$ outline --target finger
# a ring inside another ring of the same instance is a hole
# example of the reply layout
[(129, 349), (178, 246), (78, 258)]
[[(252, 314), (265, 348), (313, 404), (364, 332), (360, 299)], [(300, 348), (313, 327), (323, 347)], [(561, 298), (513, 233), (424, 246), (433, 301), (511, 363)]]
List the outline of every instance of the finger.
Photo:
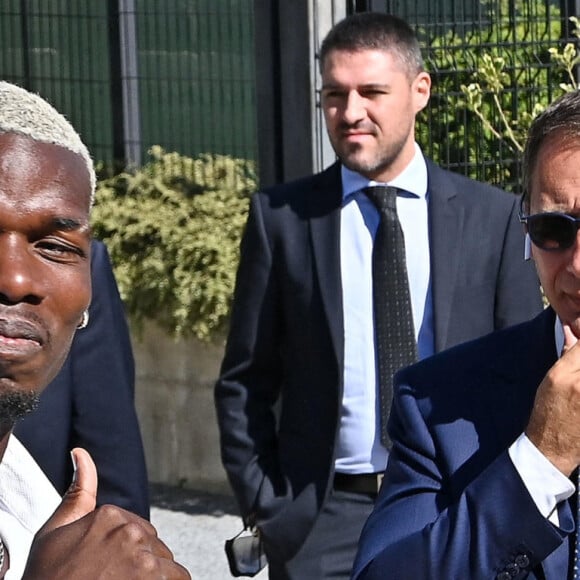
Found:
[(572, 348), (578, 341), (578, 339), (573, 332), (569, 325), (563, 324), (564, 338), (564, 345), (562, 350), (562, 354), (566, 352)]
[(174, 560), (174, 554), (170, 549), (163, 541), (157, 538), (151, 542), (150, 547), (152, 553), (161, 558), (169, 560)]
[(159, 562), (161, 577), (168, 580), (191, 580), (191, 576), (188, 570), (183, 566), (175, 561), (167, 560), (161, 560), (157, 561)]
[(180, 564), (176, 562), (172, 562), (174, 570), (174, 578), (184, 580), (191, 580), (191, 576), (189, 572), (185, 567)]
[(78, 520), (94, 510), (96, 506), (96, 499), (98, 479), (95, 465), (89, 453), (81, 448), (74, 448), (71, 453), (75, 467), (75, 471), (71, 485), (64, 496), (62, 502), (40, 531), (39, 536)]

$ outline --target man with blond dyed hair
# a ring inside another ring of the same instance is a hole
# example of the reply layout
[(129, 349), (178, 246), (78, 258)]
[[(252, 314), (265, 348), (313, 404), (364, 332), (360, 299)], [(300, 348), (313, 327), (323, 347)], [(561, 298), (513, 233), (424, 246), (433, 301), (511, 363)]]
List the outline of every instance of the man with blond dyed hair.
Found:
[(96, 182), (94, 169), (86, 147), (67, 120), (40, 97), (3, 81), (0, 85), (0, 290), (0, 578), (29, 580), (118, 578), (129, 579), (189, 579), (187, 571), (177, 563), (150, 523), (114, 505), (95, 508), (98, 476), (90, 455), (80, 447), (72, 450), (75, 472), (72, 484), (62, 500), (12, 433), (15, 420), (35, 408), (40, 391), (56, 376), (66, 356), (76, 329), (83, 325), (91, 297), (89, 216)]
[[(128, 327), (106, 248), (100, 241), (93, 240), (91, 247), (91, 274), (93, 295), (87, 315), (87, 325), (83, 331), (75, 334), (70, 354), (58, 375), (40, 398), (36, 413), (28, 415), (16, 425), (15, 433), (39, 464), (59, 493), (65, 493), (72, 475), (72, 465), (68, 456), (71, 444), (81, 446), (89, 450), (99, 470), (100, 480), (96, 504), (113, 503), (149, 520), (149, 499), (147, 474), (143, 447), (134, 402), (134, 363)], [(8, 132), (17, 127), (18, 132), (62, 144), (80, 154), (89, 168), (93, 165), (88, 152), (77, 135), (68, 135), (66, 119), (51, 128), (49, 113), (32, 119), (26, 102), (6, 103), (0, 110), (0, 132)], [(90, 169), (91, 186), (94, 195), (95, 173)]]

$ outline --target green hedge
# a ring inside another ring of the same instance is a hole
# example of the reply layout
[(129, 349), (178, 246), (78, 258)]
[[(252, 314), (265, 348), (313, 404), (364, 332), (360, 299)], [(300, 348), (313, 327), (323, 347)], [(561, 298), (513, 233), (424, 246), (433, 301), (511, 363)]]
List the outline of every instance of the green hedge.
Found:
[(417, 140), (431, 156), (445, 166), (465, 171), (471, 177), (517, 191), (520, 180), (519, 165), (522, 144), (531, 119), (565, 88), (562, 84), (569, 81), (570, 48), (559, 40), (562, 34), (562, 17), (558, 7), (543, 0), (499, 0), (493, 3), (485, 2), (490, 25), (458, 34), (452, 29), (442, 36), (429, 39), (426, 55), (427, 65), (435, 80), (430, 104), (420, 117)]
[(95, 238), (105, 241), (111, 255), (120, 292), (132, 321), (139, 330), (145, 318), (154, 320), (175, 337), (195, 336), (205, 341), (221, 334), (227, 323), (239, 255), (239, 240), (246, 220), (250, 194), (258, 187), (254, 162), (217, 155), (202, 155), (192, 158), (166, 152), (157, 146), (150, 150), (150, 161), (133, 172), (126, 171), (99, 181), (92, 221)]

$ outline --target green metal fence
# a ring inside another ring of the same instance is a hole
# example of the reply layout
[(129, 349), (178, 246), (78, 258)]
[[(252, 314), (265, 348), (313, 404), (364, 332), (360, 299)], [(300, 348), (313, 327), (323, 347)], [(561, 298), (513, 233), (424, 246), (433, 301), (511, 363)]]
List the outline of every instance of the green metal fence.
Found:
[(0, 5), (0, 77), (40, 93), (68, 116), (88, 144), (95, 159), (107, 162), (118, 160), (139, 163), (154, 143), (183, 154), (216, 153), (252, 159), (256, 156), (253, 56), (253, 0), (5, 0)]
[[(254, 61), (254, 0), (6, 0), (0, 3), (0, 76), (39, 92), (66, 113), (85, 138), (96, 160), (140, 163), (149, 147), (155, 144), (183, 154), (215, 153), (253, 159), (257, 157)], [(575, 13), (575, 2), (545, 0), (346, 0), (347, 11), (380, 10), (398, 14), (416, 27), (425, 49), (426, 62), (434, 81), (432, 101), (418, 124), (418, 138), (427, 154), (446, 167), (513, 189), (518, 189), (520, 152), (501, 125), (503, 113), (520, 142), (526, 121), (537, 103), (546, 103), (560, 92), (559, 85), (567, 79), (550, 58), (549, 49), (561, 50), (566, 42), (577, 42), (570, 16)], [(490, 121), (492, 130), (465, 106), (462, 85), (478, 82), (485, 55), (504, 58), (506, 81), (499, 98), (503, 112), (493, 105), (494, 96), (483, 83), (484, 115)]]
[(177, 0), (149, 0), (136, 3), (141, 6), (136, 13), (138, 35), (142, 117), (149, 122), (143, 124), (143, 140), (147, 143), (157, 142), (189, 152), (214, 152), (254, 158), (255, 123), (253, 57), (253, 35), (251, 2), (236, 0), (181, 1)]
[[(568, 41), (576, 46), (577, 42), (570, 16), (575, 13), (575, 4), (556, 0), (433, 0), (358, 0), (349, 3), (350, 11), (384, 11), (399, 15), (415, 27), (422, 42), (426, 64), (433, 78), (432, 101), (418, 123), (418, 138), (427, 154), (447, 168), (518, 191), (520, 180), (520, 146), (524, 140), (525, 130), (537, 104), (544, 105), (562, 92), (558, 85), (568, 81), (567, 76), (550, 55), (550, 48), (561, 52)], [(503, 60), (503, 87), (496, 95), (481, 78), (486, 56)], [(465, 105), (467, 98), (462, 86), (479, 83), (481, 88), (482, 112), (489, 126)]]
[(112, 146), (112, 134), (111, 107), (109, 91), (110, 75), (108, 44), (107, 4), (102, 2), (29, 1), (7, 0), (0, 4), (0, 76), (39, 93), (53, 103), (68, 116), (89, 143), (93, 154), (99, 158), (108, 158), (107, 152)]

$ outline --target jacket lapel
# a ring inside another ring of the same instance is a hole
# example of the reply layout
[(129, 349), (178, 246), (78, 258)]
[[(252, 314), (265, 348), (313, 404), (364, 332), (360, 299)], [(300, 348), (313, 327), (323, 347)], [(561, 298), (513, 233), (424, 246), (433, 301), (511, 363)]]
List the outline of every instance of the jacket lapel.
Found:
[[(495, 359), (489, 361), (490, 371), (490, 384), (496, 385), (492, 392), (494, 396), (490, 403), (489, 421), (495, 426), (494, 432), (499, 436), (513, 429), (516, 437), (520, 435), (522, 427), (527, 424), (534, 402), (537, 389), (547, 372), (557, 360), (554, 331), (555, 313), (551, 308), (547, 308), (536, 317), (520, 326), (517, 350), (510, 349), (496, 355)], [(492, 409), (511, 409), (510, 413), (494, 413)], [(496, 387), (502, 385), (501, 389)]]
[(464, 225), (464, 209), (458, 198), (458, 193), (453, 185), (445, 176), (445, 172), (430, 161), (426, 159), (428, 171), (428, 188), (429, 234), (434, 326), (435, 347), (436, 353), (446, 347), (447, 335), (450, 320), (453, 291), (455, 287), (459, 264), (459, 251)]
[(311, 238), (316, 272), (324, 309), (328, 322), (331, 336), (339, 367), (343, 369), (344, 347), (344, 330), (341, 275), (340, 262), (340, 213), (342, 201), (342, 190), (340, 174), (340, 165), (336, 163), (319, 175), (312, 192), (308, 199)]

